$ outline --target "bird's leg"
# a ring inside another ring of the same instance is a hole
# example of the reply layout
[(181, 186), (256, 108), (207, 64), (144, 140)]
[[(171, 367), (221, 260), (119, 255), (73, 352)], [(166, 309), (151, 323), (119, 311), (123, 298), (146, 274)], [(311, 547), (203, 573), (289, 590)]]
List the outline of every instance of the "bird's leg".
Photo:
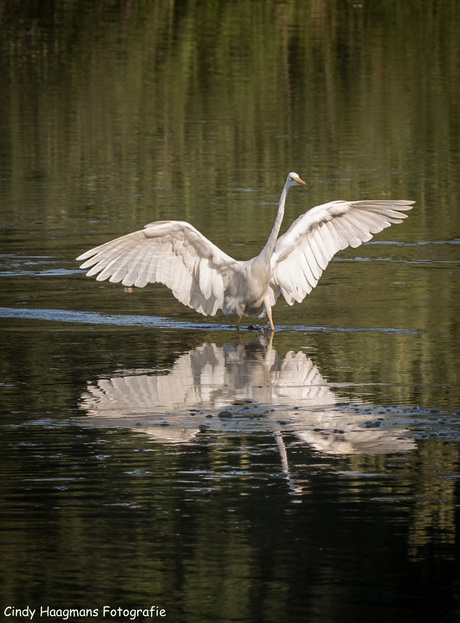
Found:
[(240, 324), (242, 317), (242, 315), (240, 315), (238, 319), (237, 326), (238, 333), (240, 330)]
[(269, 320), (270, 328), (271, 332), (273, 333), (275, 330), (274, 323), (273, 323), (271, 306), (266, 303), (265, 304), (265, 309)]

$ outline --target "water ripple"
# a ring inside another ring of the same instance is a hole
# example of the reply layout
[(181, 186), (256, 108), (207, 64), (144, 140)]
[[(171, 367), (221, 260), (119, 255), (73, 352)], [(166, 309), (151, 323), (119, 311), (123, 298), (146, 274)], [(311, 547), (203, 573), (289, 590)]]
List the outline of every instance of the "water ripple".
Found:
[[(85, 312), (69, 310), (51, 309), (27, 309), (0, 307), (0, 318), (14, 318), (98, 325), (135, 326), (175, 329), (189, 329), (211, 331), (234, 330), (234, 325), (215, 323), (191, 323), (159, 317), (140, 315), (123, 315), (117, 314), (109, 315), (92, 312)], [(291, 325), (277, 325), (277, 331), (302, 332), (359, 332), (368, 331), (415, 335), (419, 334), (418, 330), (389, 327), (364, 327), (360, 328), (346, 327)]]

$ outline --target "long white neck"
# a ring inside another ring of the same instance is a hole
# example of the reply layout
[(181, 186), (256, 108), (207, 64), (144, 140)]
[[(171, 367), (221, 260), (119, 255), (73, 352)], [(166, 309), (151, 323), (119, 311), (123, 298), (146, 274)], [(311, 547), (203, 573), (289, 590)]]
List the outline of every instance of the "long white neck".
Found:
[(282, 191), (274, 224), (269, 237), (264, 247), (258, 257), (258, 259), (262, 259), (266, 263), (268, 263), (271, 257), (280, 230), (284, 215), (286, 198), (289, 190), (289, 184), (286, 183)]

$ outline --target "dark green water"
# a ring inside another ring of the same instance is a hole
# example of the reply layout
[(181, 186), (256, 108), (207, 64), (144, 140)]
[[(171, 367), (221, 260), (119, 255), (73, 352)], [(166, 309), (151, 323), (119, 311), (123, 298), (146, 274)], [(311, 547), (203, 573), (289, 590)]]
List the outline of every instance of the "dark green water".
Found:
[[(0, 279), (1, 376), (0, 381), (0, 615), (4, 621), (122, 621), (344, 623), (354, 621), (451, 623), (460, 617), (459, 521), (460, 383), (459, 377), (460, 9), (455, 1), (346, 3), (306, 1), (265, 2), (67, 1), (18, 3), (0, 0)], [(280, 299), (273, 312), (277, 330), (273, 342), (245, 331), (239, 341), (232, 317), (206, 318), (179, 304), (163, 286), (151, 286), (129, 294), (117, 285), (86, 279), (73, 258), (89, 248), (158, 219), (186, 219), (232, 256), (243, 260), (258, 253), (270, 232), (283, 182), (292, 169), (310, 184), (289, 194), (284, 227), (310, 207), (334, 199), (415, 199), (416, 205), (405, 222), (384, 231), (364, 246), (339, 253), (305, 302), (288, 308)]]

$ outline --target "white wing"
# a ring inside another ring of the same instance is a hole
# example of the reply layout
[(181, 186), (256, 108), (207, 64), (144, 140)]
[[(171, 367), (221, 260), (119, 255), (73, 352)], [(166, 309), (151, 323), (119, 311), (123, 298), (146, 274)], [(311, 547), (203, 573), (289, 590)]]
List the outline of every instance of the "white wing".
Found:
[(178, 221), (159, 221), (146, 225), (144, 229), (118, 238), (90, 250), (78, 257), (77, 261), (86, 260), (81, 266), (82, 270), (91, 267), (86, 276), (97, 275), (97, 280), (102, 281), (110, 277), (110, 282), (121, 282), (127, 286), (143, 287), (148, 283), (161, 282), (171, 289), (175, 297), (184, 304), (205, 315), (214, 315), (222, 307), (229, 276), (238, 263), (212, 243), (189, 223)]
[(271, 260), (271, 286), (277, 296), (281, 292), (288, 304), (292, 305), (295, 301), (301, 302), (316, 285), (322, 273), (335, 253), (349, 246), (357, 247), (364, 242), (370, 240), (374, 234), (395, 223), (399, 223), (408, 216), (400, 212), (412, 209), (413, 201), (397, 200), (364, 200), (355, 202), (333, 201), (313, 208), (295, 220), (287, 231), (277, 240)]

